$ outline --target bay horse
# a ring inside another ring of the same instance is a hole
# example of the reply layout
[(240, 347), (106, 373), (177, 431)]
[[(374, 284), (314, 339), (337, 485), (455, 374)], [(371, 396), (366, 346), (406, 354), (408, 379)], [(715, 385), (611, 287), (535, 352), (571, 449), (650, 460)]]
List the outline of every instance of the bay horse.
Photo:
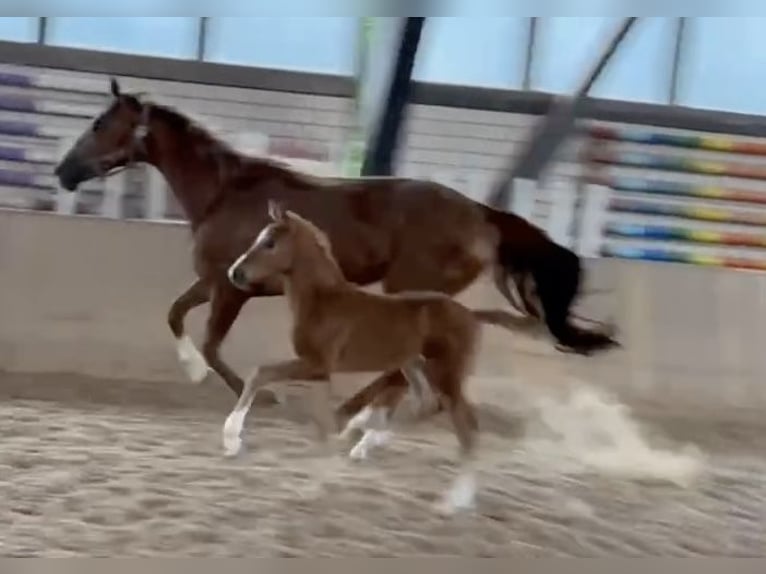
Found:
[[(471, 469), (478, 429), (475, 411), (463, 394), (463, 386), (472, 369), (480, 340), (480, 315), (442, 293), (430, 292), (413, 292), (394, 294), (371, 293), (347, 280), (333, 255), (329, 239), (316, 225), (291, 211), (285, 211), (281, 203), (270, 201), (268, 210), (271, 220), (258, 234), (254, 242), (229, 268), (228, 276), (234, 286), (246, 293), (266, 278), (277, 276), (283, 279), (292, 321), (292, 344), (297, 358), (260, 366), (245, 382), (244, 389), (223, 427), (223, 447), (228, 457), (239, 453), (244, 422), (258, 389), (277, 383), (307, 381), (328, 389), (331, 376), (336, 373), (382, 371), (388, 383), (376, 395), (388, 392), (387, 406), (393, 408), (407, 388), (407, 383), (397, 384), (402, 370), (419, 369), (444, 410), (449, 414), (459, 443), (463, 470), (445, 499), (442, 508), (448, 512), (473, 505), (476, 481)], [(368, 441), (386, 420), (386, 407), (366, 410), (363, 423), (356, 416), (352, 426), (364, 426), (377, 419), (360, 440), (360, 445)], [(322, 438), (326, 439), (332, 423), (327, 391), (314, 416)]]
[[(579, 288), (582, 272), (579, 258), (571, 251), (553, 242), (543, 231), (514, 214), (494, 210), (436, 182), (395, 177), (323, 178), (301, 174), (271, 161), (241, 154), (178, 111), (121, 91), (118, 81), (112, 78), (110, 104), (77, 139), (54, 170), (62, 188), (73, 192), (85, 181), (104, 176), (137, 162), (149, 163), (163, 174), (189, 221), (193, 238), (193, 260), (197, 279), (170, 305), (167, 320), (176, 341), (177, 356), (191, 381), (201, 382), (212, 368), (238, 396), (244, 383), (220, 356), (220, 347), (247, 299), (283, 294), (281, 281), (268, 277), (245, 293), (231, 286), (225, 270), (253, 242), (255, 229), (267, 222), (267, 199), (275, 196), (313, 221), (328, 233), (335, 255), (346, 278), (362, 286), (381, 282), (384, 292), (393, 293), (408, 290), (429, 290), (454, 295), (468, 287), (485, 269), (492, 268), (497, 289), (513, 304), (508, 287), (509, 274), (520, 273), (533, 277), (548, 330), (559, 343), (583, 354), (617, 345), (610, 332), (576, 327), (568, 315)], [(184, 323), (188, 311), (209, 301), (210, 307), (201, 354), (185, 332)]]

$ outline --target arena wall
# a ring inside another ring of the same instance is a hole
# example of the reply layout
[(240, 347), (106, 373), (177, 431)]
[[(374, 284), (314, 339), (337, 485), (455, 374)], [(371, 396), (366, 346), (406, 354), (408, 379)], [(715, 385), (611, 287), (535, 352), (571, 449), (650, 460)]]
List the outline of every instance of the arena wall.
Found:
[[(45, 373), (75, 373), (115, 380), (134, 379), (184, 383), (165, 318), (171, 300), (191, 279), (188, 232), (183, 225), (137, 221), (109, 221), (93, 217), (60, 215), (0, 210), (0, 288), (0, 363), (5, 371)], [(574, 376), (620, 392), (673, 399), (675, 403), (725, 403), (754, 405), (766, 401), (766, 356), (763, 352), (766, 280), (761, 274), (684, 265), (592, 260), (589, 285), (615, 291), (596, 295), (583, 302), (582, 311), (602, 318), (615, 317), (626, 348), (601, 357), (584, 358), (556, 353), (546, 339), (515, 335), (487, 326), (477, 374), (493, 377), (540, 377), (541, 384)], [(260, 362), (289, 355), (287, 314), (283, 298), (250, 302), (224, 348), (224, 354), (241, 373)], [(493, 307), (502, 304), (485, 279), (461, 298), (475, 307)], [(190, 331), (198, 341), (205, 307), (192, 313)]]

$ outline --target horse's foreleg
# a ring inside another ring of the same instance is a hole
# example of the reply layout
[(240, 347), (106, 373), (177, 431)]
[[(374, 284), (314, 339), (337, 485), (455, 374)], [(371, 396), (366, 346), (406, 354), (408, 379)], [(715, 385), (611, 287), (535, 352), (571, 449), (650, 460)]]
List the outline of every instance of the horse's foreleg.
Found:
[(220, 358), (220, 346), (227, 335), (247, 299), (247, 295), (225, 286), (216, 286), (212, 294), (210, 314), (208, 318), (202, 352), (204, 358), (212, 369), (221, 376), (229, 388), (239, 397), (243, 388), (243, 380)]
[(209, 372), (208, 364), (191, 339), (185, 332), (184, 325), (185, 318), (190, 310), (209, 301), (209, 288), (199, 278), (171, 304), (167, 318), (168, 324), (176, 340), (176, 347), (178, 359), (190, 380), (195, 383), (202, 382)]

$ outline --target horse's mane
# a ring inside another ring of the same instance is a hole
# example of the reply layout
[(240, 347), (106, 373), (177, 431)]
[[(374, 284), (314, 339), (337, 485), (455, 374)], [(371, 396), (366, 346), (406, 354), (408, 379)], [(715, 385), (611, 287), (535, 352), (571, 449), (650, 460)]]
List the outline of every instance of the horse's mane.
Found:
[(237, 184), (247, 184), (248, 180), (269, 177), (281, 179), (293, 186), (304, 187), (315, 186), (317, 182), (313, 176), (297, 172), (284, 163), (267, 158), (242, 153), (233, 148), (229, 143), (221, 139), (200, 123), (170, 106), (151, 102), (151, 115), (173, 130), (195, 138), (204, 145), (208, 146), (208, 151), (218, 156), (221, 160), (230, 162), (239, 167), (233, 177)]

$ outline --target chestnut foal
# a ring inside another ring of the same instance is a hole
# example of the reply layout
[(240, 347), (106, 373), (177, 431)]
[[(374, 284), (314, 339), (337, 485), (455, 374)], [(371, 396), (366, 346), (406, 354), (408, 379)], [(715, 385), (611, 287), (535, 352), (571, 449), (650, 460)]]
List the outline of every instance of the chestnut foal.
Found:
[(243, 423), (258, 389), (269, 384), (293, 380), (314, 382), (326, 389), (314, 413), (321, 437), (325, 440), (333, 424), (329, 401), (329, 384), (332, 373), (348, 372), (385, 371), (385, 375), (370, 385), (375, 391), (371, 398), (375, 408), (368, 407), (352, 419), (350, 426), (368, 428), (359, 443), (375, 441), (388, 413), (408, 389), (402, 370), (415, 378), (414, 385), (427, 383), (451, 418), (459, 442), (463, 467), (459, 477), (445, 498), (442, 508), (448, 512), (472, 506), (476, 489), (472, 466), (478, 428), (474, 410), (463, 394), (463, 385), (472, 368), (481, 333), (479, 316), (446, 295), (434, 292), (412, 292), (393, 295), (368, 293), (346, 279), (334, 257), (327, 236), (314, 224), (270, 200), (269, 214), (272, 221), (262, 230), (250, 248), (233, 263), (228, 272), (231, 283), (245, 291), (266, 277), (279, 276), (283, 278), (293, 319), (292, 340), (297, 359), (260, 366), (246, 381), (243, 392), (223, 426), (223, 443), (226, 455), (239, 453)]

